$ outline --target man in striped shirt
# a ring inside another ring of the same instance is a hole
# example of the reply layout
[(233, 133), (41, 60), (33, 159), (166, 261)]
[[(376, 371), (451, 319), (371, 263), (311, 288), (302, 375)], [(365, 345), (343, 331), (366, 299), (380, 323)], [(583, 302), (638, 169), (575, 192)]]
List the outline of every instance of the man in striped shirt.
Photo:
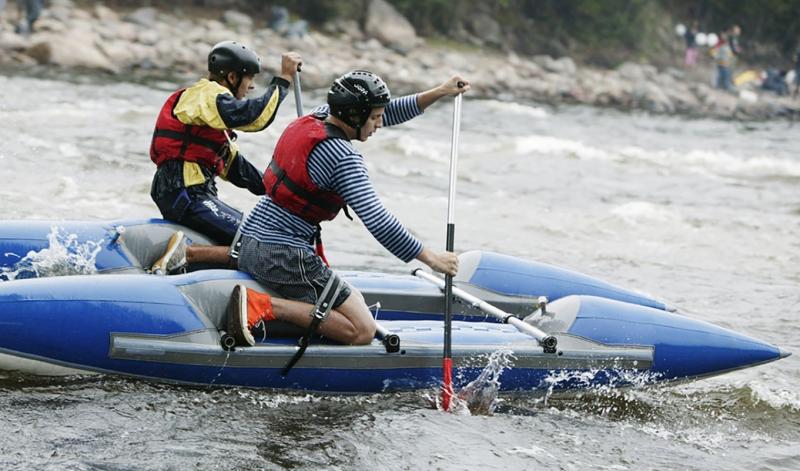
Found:
[[(250, 329), (260, 322), (278, 319), (303, 327), (313, 324), (309, 313), (335, 274), (324, 261), (319, 234), (319, 222), (332, 219), (348, 205), (382, 246), (406, 263), (416, 258), (438, 272), (456, 275), (459, 259), (451, 252), (436, 253), (425, 247), (384, 207), (369, 178), (363, 155), (352, 145), (351, 140), (365, 141), (384, 125), (396, 125), (414, 118), (443, 96), (454, 96), (469, 90), (469, 82), (457, 75), (436, 87), (417, 94), (391, 99), (388, 88), (378, 76), (366, 71), (352, 71), (336, 80), (328, 93), (328, 104), (319, 107), (310, 115), (297, 119), (287, 127), (280, 139), (264, 178), (266, 192), (241, 226), (242, 242), (238, 267), (286, 299), (273, 298), (242, 287), (236, 292), (247, 299), (239, 301), (240, 313), (229, 318), (229, 329), (240, 344), (255, 344)], [(376, 325), (361, 294), (344, 283), (344, 287), (332, 301), (333, 310), (317, 328), (320, 334), (345, 344), (369, 344), (374, 337)]]

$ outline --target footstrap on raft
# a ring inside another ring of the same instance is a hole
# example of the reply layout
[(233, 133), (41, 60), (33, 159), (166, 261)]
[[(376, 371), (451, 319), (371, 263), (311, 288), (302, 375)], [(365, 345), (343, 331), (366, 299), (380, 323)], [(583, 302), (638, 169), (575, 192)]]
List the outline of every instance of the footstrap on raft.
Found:
[(311, 337), (316, 331), (321, 323), (327, 316), (332, 309), (335, 302), (343, 288), (344, 284), (340, 278), (334, 274), (326, 284), (320, 297), (311, 314), (312, 318), (307, 330), (303, 337), (299, 341), (299, 347), (298, 349), (282, 371), (281, 375), (285, 377), (293, 367), (301, 358), (308, 347)]

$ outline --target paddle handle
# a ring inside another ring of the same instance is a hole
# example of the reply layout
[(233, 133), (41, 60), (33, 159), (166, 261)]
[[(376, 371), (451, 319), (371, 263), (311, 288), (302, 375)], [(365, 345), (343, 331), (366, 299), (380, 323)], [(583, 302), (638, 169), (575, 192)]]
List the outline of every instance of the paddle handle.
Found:
[(298, 65), (298, 69), (295, 71), (294, 76), (293, 84), (295, 103), (296, 107), (297, 117), (303, 116), (303, 108), (301, 90), (300, 72), (300, 68)]
[[(457, 178), (457, 169), (459, 146), (461, 113), (462, 95), (460, 94), (455, 97), (454, 104), (453, 124), (451, 146), (451, 150), (449, 174), (449, 193), (448, 197), (447, 224), (454, 224), (455, 214), (455, 202)], [(448, 239), (447, 251), (453, 251), (452, 241)]]

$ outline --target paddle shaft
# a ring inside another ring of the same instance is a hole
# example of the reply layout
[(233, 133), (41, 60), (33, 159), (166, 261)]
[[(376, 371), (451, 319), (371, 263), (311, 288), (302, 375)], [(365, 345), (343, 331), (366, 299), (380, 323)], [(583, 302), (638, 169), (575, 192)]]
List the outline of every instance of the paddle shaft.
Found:
[(300, 68), (298, 67), (297, 71), (295, 71), (293, 83), (294, 93), (296, 108), (297, 116), (299, 117), (303, 116), (303, 110), (301, 90), (300, 75)]
[[(455, 202), (457, 175), (458, 148), (459, 142), (462, 95), (458, 93), (454, 100), (453, 128), (452, 133), (450, 166), (449, 173), (449, 190), (447, 216), (446, 245), (446, 251), (454, 252), (455, 212)], [(445, 277), (445, 308), (443, 352), (443, 377), (442, 406), (445, 411), (449, 410), (451, 398), (453, 394), (452, 383), (452, 278), (448, 273)], [(464, 86), (460, 82), (459, 87)]]
[[(556, 338), (510, 314), (492, 305), (485, 301), (458, 288), (450, 286), (452, 296), (455, 296), (467, 302), (481, 310), (481, 311), (515, 327), (520, 331), (533, 337), (538, 341), (541, 346), (549, 350), (554, 349), (557, 344)], [(438, 277), (419, 269), (415, 269), (412, 273), (416, 276), (431, 282), (442, 288), (446, 289), (446, 281), (444, 282)]]

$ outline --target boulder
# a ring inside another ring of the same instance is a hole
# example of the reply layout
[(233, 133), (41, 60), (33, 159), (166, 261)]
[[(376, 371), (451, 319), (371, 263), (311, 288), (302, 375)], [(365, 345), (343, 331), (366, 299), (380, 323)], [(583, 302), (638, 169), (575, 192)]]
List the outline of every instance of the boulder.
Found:
[(94, 15), (97, 19), (106, 24), (119, 22), (120, 19), (118, 14), (113, 10), (101, 4), (96, 4), (94, 8)]
[(367, 9), (364, 27), (364, 32), (368, 37), (377, 39), (384, 45), (404, 54), (416, 47), (419, 43), (415, 30), (408, 20), (395, 10), (389, 3), (384, 0), (370, 0)]
[(659, 74), (657, 69), (653, 66), (648, 64), (639, 64), (630, 62), (626, 62), (617, 68), (617, 73), (623, 78), (635, 82), (657, 79), (656, 78)]
[(674, 111), (674, 105), (662, 88), (652, 82), (642, 81), (634, 82), (632, 93), (634, 98), (640, 107), (646, 110), (657, 113), (670, 113)]
[(137, 37), (137, 41), (142, 44), (150, 46), (154, 46), (160, 42), (160, 36), (158, 32), (152, 29), (146, 29), (139, 32)]
[(361, 40), (364, 35), (357, 21), (350, 19), (338, 19), (326, 22), (323, 26), (323, 31), (329, 34), (341, 36), (353, 40)]
[(158, 17), (158, 13), (156, 9), (152, 7), (144, 7), (135, 10), (124, 17), (124, 20), (136, 24), (149, 28), (154, 26), (156, 22), (156, 18)]
[(74, 9), (75, 6), (73, 1), (71, 0), (51, 0), (48, 2), (50, 8), (57, 8)]
[(577, 70), (575, 63), (570, 57), (562, 57), (558, 59), (554, 59), (547, 55), (538, 55), (533, 58), (534, 62), (539, 65), (547, 71), (564, 75), (574, 75)]
[(73, 29), (60, 34), (48, 33), (43, 33), (37, 36), (25, 53), (41, 64), (50, 64), (69, 68), (80, 67), (116, 73), (119, 69), (98, 49), (99, 35), (90, 31)]
[(139, 58), (129, 42), (121, 40), (109, 39), (111, 40), (101, 41), (98, 47), (114, 66), (120, 69), (128, 68), (139, 62)]
[(499, 23), (488, 13), (481, 12), (470, 16), (465, 20), (466, 28), (469, 32), (471, 37), (478, 39), (480, 43), (496, 47), (501, 47), (504, 43), (503, 38), (502, 29)]
[(226, 10), (222, 16), (222, 22), (234, 30), (242, 32), (252, 30), (253, 24), (252, 18), (248, 14), (233, 10)]
[(7, 31), (0, 31), (0, 50), (9, 51), (21, 51), (27, 48), (28, 44), (24, 37)]

